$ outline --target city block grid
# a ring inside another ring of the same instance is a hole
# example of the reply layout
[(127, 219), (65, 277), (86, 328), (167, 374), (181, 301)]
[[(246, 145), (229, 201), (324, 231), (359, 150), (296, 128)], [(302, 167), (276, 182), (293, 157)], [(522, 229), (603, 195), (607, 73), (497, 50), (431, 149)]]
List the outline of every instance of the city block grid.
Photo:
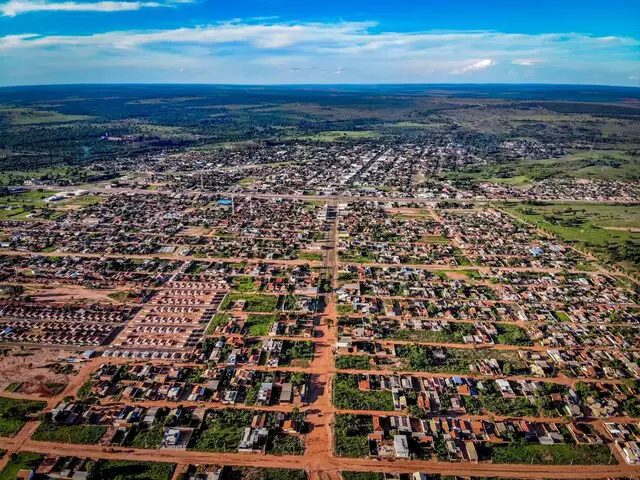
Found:
[[(365, 200), (265, 195), (214, 196), (102, 191), (105, 201), (72, 211), (70, 224), (62, 228), (47, 221), (2, 221), (2, 279), (34, 294), (0, 301), (4, 352), (25, 352), (3, 367), (2, 468), (80, 478), (97, 462), (105, 472), (119, 462), (161, 462), (171, 478), (224, 478), (254, 466), (314, 479), (349, 478), (349, 472), (375, 472), (428, 478), (432, 475), (528, 478), (624, 478), (638, 475), (640, 404), (635, 379), (639, 379), (638, 289), (634, 279), (491, 205), (469, 203), (441, 208), (426, 200)], [(45, 381), (29, 372), (55, 362), (56, 381)], [(37, 459), (19, 466), (20, 458)]]

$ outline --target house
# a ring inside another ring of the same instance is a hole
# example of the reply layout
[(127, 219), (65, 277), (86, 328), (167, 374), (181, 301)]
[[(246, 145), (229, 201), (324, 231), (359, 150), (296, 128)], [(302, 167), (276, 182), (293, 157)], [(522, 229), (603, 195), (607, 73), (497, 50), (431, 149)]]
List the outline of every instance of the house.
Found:
[(477, 450), (476, 450), (474, 442), (470, 441), (465, 441), (464, 444), (468, 460), (474, 462), (478, 462), (479, 456), (478, 458)]
[(170, 427), (165, 430), (163, 441), (161, 443), (160, 448), (171, 449), (186, 450), (193, 433), (193, 429), (189, 428), (182, 428)]
[(257, 397), (257, 401), (261, 403), (268, 404), (271, 399), (273, 388), (273, 383), (269, 382), (266, 382), (261, 384)]
[(396, 458), (409, 458), (409, 451), (408, 440), (406, 435), (394, 435), (394, 444), (395, 454)]
[(290, 403), (292, 400), (293, 395), (292, 388), (293, 388), (292, 383), (283, 383), (282, 386), (280, 396), (280, 403)]
[(35, 476), (35, 472), (32, 470), (22, 469), (24, 470), (19, 470), (16, 476), (16, 480), (32, 480)]
[(238, 452), (244, 453), (263, 452), (266, 446), (269, 431), (268, 428), (263, 427), (259, 428), (246, 427), (238, 447)]

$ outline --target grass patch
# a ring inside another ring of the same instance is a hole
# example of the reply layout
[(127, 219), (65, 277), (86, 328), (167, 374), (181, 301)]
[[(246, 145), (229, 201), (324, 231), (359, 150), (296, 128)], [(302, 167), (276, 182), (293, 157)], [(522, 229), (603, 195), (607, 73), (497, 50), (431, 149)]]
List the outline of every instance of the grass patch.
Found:
[(252, 418), (255, 412), (247, 410), (222, 410), (211, 412), (207, 417), (204, 430), (201, 431), (196, 440), (193, 449), (194, 450), (210, 452), (236, 452), (245, 427), (251, 424)]
[(508, 212), (544, 230), (566, 242), (590, 251), (606, 263), (617, 263), (623, 268), (636, 273), (640, 272), (640, 233), (627, 230), (612, 230), (606, 228), (637, 228), (640, 223), (640, 215), (635, 207), (622, 205), (604, 205), (547, 203), (540, 205), (535, 205), (516, 203), (506, 203), (501, 206)]
[(220, 307), (221, 310), (227, 310), (231, 308), (235, 302), (244, 301), (245, 303), (243, 310), (249, 312), (274, 312), (277, 306), (278, 298), (277, 296), (269, 295), (245, 294), (241, 293), (230, 293), (225, 298)]
[(83, 400), (89, 397), (93, 388), (94, 384), (94, 382), (90, 380), (86, 382), (77, 390), (77, 394), (78, 399)]
[(110, 298), (118, 302), (122, 303), (126, 303), (129, 298), (134, 297), (136, 297), (134, 293), (128, 290), (121, 290), (123, 291), (119, 291), (113, 292), (107, 295)]
[(354, 308), (353, 304), (337, 304), (336, 309), (338, 314), (349, 314), (354, 313)]
[(207, 328), (205, 334), (209, 335), (214, 333), (216, 328), (227, 324), (231, 318), (230, 314), (216, 313)]
[(495, 324), (498, 331), (497, 339), (500, 344), (520, 346), (528, 346), (532, 345), (532, 342), (523, 328), (516, 325), (506, 324)]
[(277, 314), (266, 315), (262, 314), (249, 314), (245, 325), (248, 330), (250, 336), (263, 336), (267, 334), (271, 326), (277, 319)]
[(248, 276), (238, 276), (233, 278), (232, 283), (232, 288), (237, 291), (242, 292), (254, 292), (258, 290), (258, 288), (255, 284), (255, 280), (254, 277)]
[(38, 453), (28, 452), (19, 452), (11, 455), (10, 459), (3, 469), (0, 472), (0, 480), (15, 480), (19, 471), (25, 469), (37, 469), (44, 458), (44, 455)]
[(504, 446), (494, 446), (492, 457), (494, 464), (527, 464), (550, 465), (609, 465), (617, 463), (607, 445), (569, 445), (565, 444), (551, 445), (534, 445), (512, 444)]
[(395, 331), (389, 338), (393, 340), (416, 341), (438, 343), (464, 343), (463, 336), (476, 335), (476, 329), (471, 323), (451, 323), (447, 325), (443, 325), (441, 330), (412, 330), (408, 329)]
[(0, 108), (0, 116), (7, 116), (11, 125), (18, 126), (57, 123), (64, 123), (87, 120), (92, 117), (83, 115), (70, 115), (64, 114), (54, 111), (31, 109), (33, 108)]
[(359, 472), (345, 471), (341, 471), (342, 480), (385, 480), (384, 474), (379, 472)]
[(425, 235), (420, 238), (420, 243), (439, 244), (446, 244), (450, 243), (449, 239), (443, 236), (437, 235)]
[(104, 480), (170, 480), (176, 465), (171, 463), (149, 462), (142, 462), (119, 460), (99, 460), (91, 471), (90, 478)]
[(368, 440), (367, 435), (373, 432), (373, 424), (370, 416), (352, 415), (343, 415), (339, 414), (335, 416), (334, 429), (334, 450), (336, 455), (342, 457), (367, 457), (369, 454)]
[(270, 436), (267, 443), (266, 452), (267, 453), (278, 455), (302, 455), (304, 452), (304, 446), (299, 437), (292, 435), (286, 435), (276, 434)]
[(226, 466), (223, 475), (224, 480), (253, 480), (257, 479), (264, 480), (308, 480), (308, 477), (305, 471), (300, 469), (274, 468), (256, 467), (235, 467)]
[(149, 428), (138, 432), (128, 443), (132, 448), (153, 449), (158, 448), (164, 437), (165, 427), (159, 423)]
[(336, 368), (346, 370), (368, 370), (372, 368), (370, 361), (370, 357), (366, 355), (341, 355), (337, 357), (335, 362)]
[(46, 402), (29, 400), (22, 400), (0, 397), (0, 436), (5, 437), (10, 437), (16, 435), (22, 428), (26, 422), (28, 415), (38, 412), (46, 407)]
[(322, 254), (314, 252), (302, 252), (298, 254), (298, 258), (302, 260), (311, 261), (321, 261), (322, 259)]
[(77, 444), (97, 444), (107, 431), (107, 428), (103, 426), (73, 425), (61, 425), (49, 422), (45, 422), (41, 424), (33, 435), (32, 439), (38, 441)]
[(376, 138), (380, 136), (380, 132), (370, 131), (327, 131), (323, 132), (319, 132), (315, 134), (305, 135), (297, 135), (285, 137), (286, 140), (305, 140), (325, 142), (343, 141), (353, 139), (357, 139)]
[(465, 256), (457, 249), (453, 252), (453, 256), (456, 262), (459, 266), (471, 266), (471, 261)]
[(12, 382), (6, 387), (4, 391), (12, 393), (15, 392), (22, 386), (23, 382)]
[(392, 392), (379, 390), (373, 391), (359, 391), (357, 378), (355, 375), (343, 374), (338, 373), (334, 378), (333, 399), (333, 403), (336, 408), (346, 410), (365, 410), (394, 411)]
[(460, 374), (469, 372), (469, 365), (480, 360), (494, 358), (500, 363), (504, 374), (508, 375), (526, 371), (526, 364), (520, 359), (516, 351), (492, 349), (493, 350), (462, 348), (444, 348), (444, 359), (434, 354), (436, 349), (422, 345), (396, 345), (397, 356), (405, 362), (407, 368), (413, 371)]

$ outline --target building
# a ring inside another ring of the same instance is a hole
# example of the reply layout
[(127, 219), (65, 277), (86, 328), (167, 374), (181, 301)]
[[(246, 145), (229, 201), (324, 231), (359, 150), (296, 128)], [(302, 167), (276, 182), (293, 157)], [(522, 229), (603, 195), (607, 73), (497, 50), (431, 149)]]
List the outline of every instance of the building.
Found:
[(394, 444), (395, 454), (396, 458), (409, 458), (409, 451), (408, 440), (406, 435), (394, 435)]

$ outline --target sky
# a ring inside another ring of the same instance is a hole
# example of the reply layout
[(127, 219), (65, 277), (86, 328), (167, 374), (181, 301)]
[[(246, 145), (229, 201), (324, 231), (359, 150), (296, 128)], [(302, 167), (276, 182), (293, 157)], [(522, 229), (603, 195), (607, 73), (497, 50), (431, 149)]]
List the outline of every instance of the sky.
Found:
[(17, 85), (90, 83), (302, 84), (453, 83), (542, 83), (640, 86), (640, 0), (535, 0), (399, 0), (8, 0), (0, 0), (0, 86)]

